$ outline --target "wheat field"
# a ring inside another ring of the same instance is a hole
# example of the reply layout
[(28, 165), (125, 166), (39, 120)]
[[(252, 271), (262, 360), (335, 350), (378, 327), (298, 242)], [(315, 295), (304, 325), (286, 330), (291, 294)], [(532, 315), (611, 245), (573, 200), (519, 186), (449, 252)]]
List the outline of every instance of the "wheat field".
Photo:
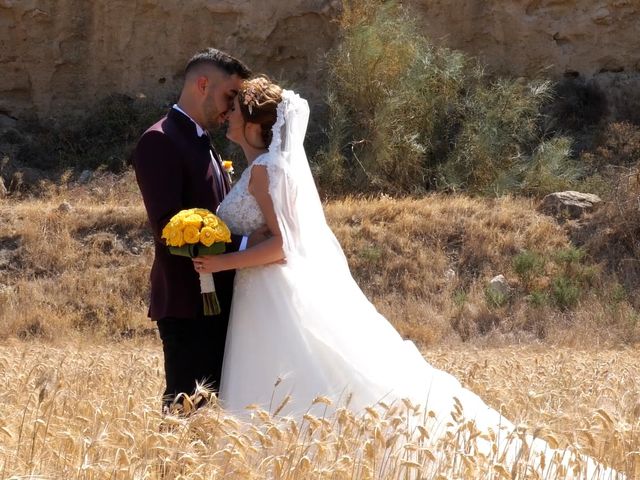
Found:
[[(251, 420), (240, 420), (227, 415), (215, 403), (186, 418), (161, 416), (159, 400), (163, 388), (162, 355), (157, 341), (151, 339), (92, 344), (78, 337), (57, 343), (6, 341), (0, 347), (0, 378), (5, 387), (0, 394), (0, 478), (94, 479), (167, 478), (211, 479), (218, 478), (330, 479), (481, 478), (537, 478), (521, 472), (512, 477), (505, 466), (460, 451), (453, 438), (435, 448), (397, 448), (392, 426), (401, 433), (403, 426), (391, 418), (363, 414), (360, 418), (342, 411), (326, 418), (309, 416), (298, 422), (254, 410)], [(574, 446), (636, 479), (638, 472), (640, 425), (639, 385), (640, 358), (634, 349), (587, 351), (530, 346), (494, 348), (439, 348), (423, 352), (428, 360), (451, 373), (518, 424), (562, 448)], [(552, 478), (573, 478), (567, 473)], [(410, 461), (405, 458), (407, 450), (413, 453)]]

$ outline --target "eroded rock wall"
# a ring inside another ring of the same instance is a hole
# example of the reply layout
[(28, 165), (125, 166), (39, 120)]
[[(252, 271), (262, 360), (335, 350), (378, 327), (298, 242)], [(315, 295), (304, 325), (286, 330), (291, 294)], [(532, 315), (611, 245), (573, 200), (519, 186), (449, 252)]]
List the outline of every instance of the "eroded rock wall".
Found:
[(63, 112), (78, 112), (95, 100), (112, 93), (120, 93), (166, 99), (179, 89), (185, 63), (194, 52), (206, 46), (216, 46), (241, 58), (257, 71), (266, 71), (300, 87), (312, 96), (320, 87), (318, 60), (330, 47), (335, 37), (335, 26), (330, 19), (335, 17), (339, 4), (330, 0), (119, 0), (0, 0), (0, 113), (14, 117), (31, 114), (41, 117), (58, 116)]
[(603, 72), (619, 72), (638, 73), (640, 69), (640, 1), (634, 0), (410, 0), (418, 11), (426, 34), (453, 48), (460, 49), (479, 57), (497, 72), (528, 76), (534, 75), (546, 69), (557, 75), (578, 73), (587, 76), (593, 76)]
[[(0, 0), (0, 126), (7, 118), (35, 114), (41, 118), (82, 110), (96, 100), (114, 92), (166, 99), (179, 89), (184, 62), (198, 49), (211, 45), (227, 50), (243, 59), (257, 71), (264, 71), (297, 87), (312, 99), (321, 99), (323, 54), (329, 50), (336, 38), (337, 30), (334, 20), (341, 7), (341, 0)], [(607, 89), (611, 98), (624, 104), (640, 90), (640, 0), (406, 0), (416, 11), (425, 33), (440, 43), (476, 55), (494, 72), (530, 76), (546, 70), (554, 77), (577, 76), (594, 81)]]
[(479, 58), (489, 71), (499, 74), (532, 77), (542, 75), (595, 87), (606, 97), (607, 112), (610, 117), (625, 120), (640, 121), (640, 18), (640, 0), (408, 0), (417, 11), (419, 21), (427, 35), (438, 43), (464, 51)]

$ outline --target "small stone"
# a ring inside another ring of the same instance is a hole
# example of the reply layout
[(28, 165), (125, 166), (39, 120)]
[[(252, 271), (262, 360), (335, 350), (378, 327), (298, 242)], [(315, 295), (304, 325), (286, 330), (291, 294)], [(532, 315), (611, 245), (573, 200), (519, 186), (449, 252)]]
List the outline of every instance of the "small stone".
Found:
[(451, 280), (453, 280), (456, 276), (456, 271), (451, 268), (449, 268), (445, 273), (445, 278), (450, 281)]
[(597, 195), (572, 191), (566, 191), (562, 192), (555, 192), (544, 197), (538, 209), (542, 212), (558, 219), (565, 219), (567, 218), (576, 219), (593, 210), (601, 203), (601, 199)]
[(71, 204), (67, 201), (63, 201), (58, 207), (58, 211), (62, 212), (63, 213), (67, 213), (73, 210), (73, 208)]
[(496, 275), (489, 283), (489, 288), (495, 293), (503, 296), (507, 296), (509, 294), (510, 288), (506, 279), (503, 275)]
[(78, 183), (83, 184), (87, 183), (91, 180), (92, 176), (92, 172), (89, 170), (83, 170), (78, 179)]
[(605, 7), (601, 7), (600, 9), (596, 11), (592, 18), (593, 22), (600, 25), (609, 25), (613, 23), (613, 18), (609, 9)]

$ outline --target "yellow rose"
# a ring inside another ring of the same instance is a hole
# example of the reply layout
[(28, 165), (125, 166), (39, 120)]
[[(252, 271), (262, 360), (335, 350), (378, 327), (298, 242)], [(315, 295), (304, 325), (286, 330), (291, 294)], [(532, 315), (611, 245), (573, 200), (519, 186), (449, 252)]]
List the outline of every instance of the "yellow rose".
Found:
[(168, 225), (163, 231), (162, 238), (166, 238), (168, 246), (179, 247), (183, 246), (185, 243), (183, 234), (182, 230), (178, 228), (174, 228)]
[(198, 227), (191, 225), (186, 225), (183, 231), (184, 239), (187, 243), (192, 244), (198, 243), (200, 239), (200, 232)]
[(216, 237), (214, 229), (206, 226), (201, 229), (200, 235), (200, 242), (207, 247), (211, 246), (216, 241)]
[(165, 228), (173, 229), (177, 229), (182, 230), (182, 221), (174, 218), (169, 222)]
[(203, 218), (199, 215), (195, 213), (190, 214), (190, 215), (183, 219), (183, 224), (185, 227), (190, 226), (197, 228), (198, 232), (203, 222)]
[(175, 227), (176, 226), (181, 222), (181, 220), (178, 213), (171, 218), (167, 224), (168, 227), (170, 225)]
[(168, 240), (169, 239), (171, 235), (172, 227), (169, 222), (164, 228), (163, 227), (161, 238), (164, 239)]
[(231, 242), (231, 233), (226, 225), (222, 222), (221, 222), (215, 227), (216, 241), (218, 241), (227, 243)]
[(194, 213), (204, 218), (209, 215), (213, 215), (211, 214), (213, 213), (206, 209), (196, 208), (193, 213)]
[(195, 213), (195, 209), (186, 209), (181, 211), (176, 214), (176, 217), (180, 219), (183, 219)]
[(212, 214), (209, 214), (203, 218), (203, 223), (204, 221), (205, 226), (209, 227), (214, 228), (219, 224), (219, 218)]

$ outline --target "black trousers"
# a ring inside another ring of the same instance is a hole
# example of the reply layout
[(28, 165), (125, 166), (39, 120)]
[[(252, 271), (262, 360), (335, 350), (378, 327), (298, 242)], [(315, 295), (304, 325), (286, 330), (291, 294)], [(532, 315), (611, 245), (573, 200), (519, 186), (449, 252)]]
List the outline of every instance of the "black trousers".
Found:
[(195, 391), (196, 383), (205, 384), (216, 392), (219, 390), (228, 322), (224, 316), (204, 317), (191, 319), (173, 318), (164, 318), (157, 321), (159, 331), (163, 346), (166, 387), (163, 398), (163, 409), (168, 408), (180, 392), (191, 394)]

